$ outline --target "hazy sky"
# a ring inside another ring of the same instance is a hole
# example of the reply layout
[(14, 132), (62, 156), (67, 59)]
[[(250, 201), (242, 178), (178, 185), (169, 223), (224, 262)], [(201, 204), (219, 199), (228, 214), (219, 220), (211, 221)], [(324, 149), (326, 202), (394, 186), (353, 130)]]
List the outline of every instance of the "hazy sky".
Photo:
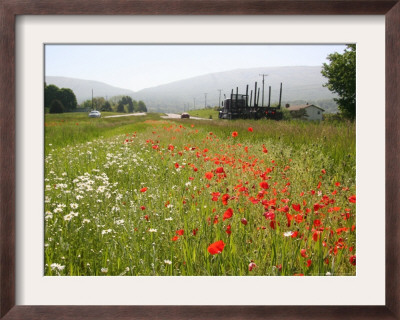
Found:
[(346, 45), (45, 45), (45, 76), (61, 76), (100, 81), (116, 87), (130, 89), (134, 91), (204, 74), (243, 68), (280, 66), (318, 66), (327, 61), (326, 57), (331, 53), (344, 51)]

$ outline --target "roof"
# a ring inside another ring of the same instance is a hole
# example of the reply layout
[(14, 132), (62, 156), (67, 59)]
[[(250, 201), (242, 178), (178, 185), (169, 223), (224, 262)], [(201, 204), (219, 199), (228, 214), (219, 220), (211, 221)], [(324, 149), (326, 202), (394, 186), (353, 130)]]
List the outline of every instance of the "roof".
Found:
[(314, 107), (321, 110), (321, 111), (325, 111), (325, 110), (319, 107), (312, 104), (306, 104), (304, 105), (297, 105), (291, 106), (288, 108), (286, 108), (290, 111), (296, 111), (310, 107)]

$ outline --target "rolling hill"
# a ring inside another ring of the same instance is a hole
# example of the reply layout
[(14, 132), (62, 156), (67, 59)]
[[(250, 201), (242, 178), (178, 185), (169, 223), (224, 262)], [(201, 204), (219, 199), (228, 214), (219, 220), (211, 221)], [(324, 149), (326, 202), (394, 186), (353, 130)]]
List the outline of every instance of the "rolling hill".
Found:
[(268, 86), (272, 86), (271, 103), (279, 102), (279, 87), (281, 82), (283, 83), (282, 104), (295, 102), (324, 103), (334, 112), (336, 107), (333, 101), (334, 95), (326, 88), (322, 86), (327, 80), (321, 74), (321, 66), (299, 66), (297, 67), (273, 67), (240, 69), (203, 75), (133, 92), (127, 89), (117, 88), (100, 82), (61, 77), (46, 77), (47, 84), (54, 84), (60, 87), (71, 88), (76, 94), (78, 103), (90, 98), (92, 87), (95, 96), (110, 97), (118, 95), (128, 95), (137, 100), (144, 100), (149, 111), (166, 112), (180, 112), (184, 110), (204, 108), (206, 106), (217, 106), (219, 102), (219, 88), (222, 92), (221, 101), (225, 94), (228, 98), (233, 88), (235, 93), (238, 86), (240, 93), (245, 93), (247, 84), (249, 84), (249, 89), (254, 91), (255, 81), (257, 81), (260, 92), (259, 104), (261, 104), (262, 96), (262, 79), (260, 74), (269, 74), (265, 78), (265, 92), (264, 105), (268, 100)]

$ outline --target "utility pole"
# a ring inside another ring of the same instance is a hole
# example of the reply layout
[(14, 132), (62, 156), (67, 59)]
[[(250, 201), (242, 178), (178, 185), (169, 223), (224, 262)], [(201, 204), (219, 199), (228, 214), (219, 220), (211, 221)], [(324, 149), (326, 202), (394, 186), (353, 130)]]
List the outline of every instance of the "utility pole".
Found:
[(92, 110), (94, 110), (93, 101), (93, 88), (92, 91)]
[(262, 84), (263, 88), (262, 89), (262, 108), (264, 105), (264, 77), (269, 75), (267, 74), (260, 74), (258, 75), (263, 77)]
[(222, 89), (217, 89), (219, 92), (219, 109), (221, 106), (221, 93)]
[(205, 110), (207, 107), (207, 93), (204, 93), (205, 97)]

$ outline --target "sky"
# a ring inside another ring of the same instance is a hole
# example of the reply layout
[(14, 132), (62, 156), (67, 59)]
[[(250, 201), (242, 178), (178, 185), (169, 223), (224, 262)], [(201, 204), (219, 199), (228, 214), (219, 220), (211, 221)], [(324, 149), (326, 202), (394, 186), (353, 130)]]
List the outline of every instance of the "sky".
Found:
[(59, 76), (99, 81), (110, 85), (135, 91), (205, 74), (247, 68), (283, 66), (322, 66), (329, 54), (336, 52), (343, 53), (346, 45), (140, 45), (60, 45), (46, 44), (45, 49), (45, 76)]

